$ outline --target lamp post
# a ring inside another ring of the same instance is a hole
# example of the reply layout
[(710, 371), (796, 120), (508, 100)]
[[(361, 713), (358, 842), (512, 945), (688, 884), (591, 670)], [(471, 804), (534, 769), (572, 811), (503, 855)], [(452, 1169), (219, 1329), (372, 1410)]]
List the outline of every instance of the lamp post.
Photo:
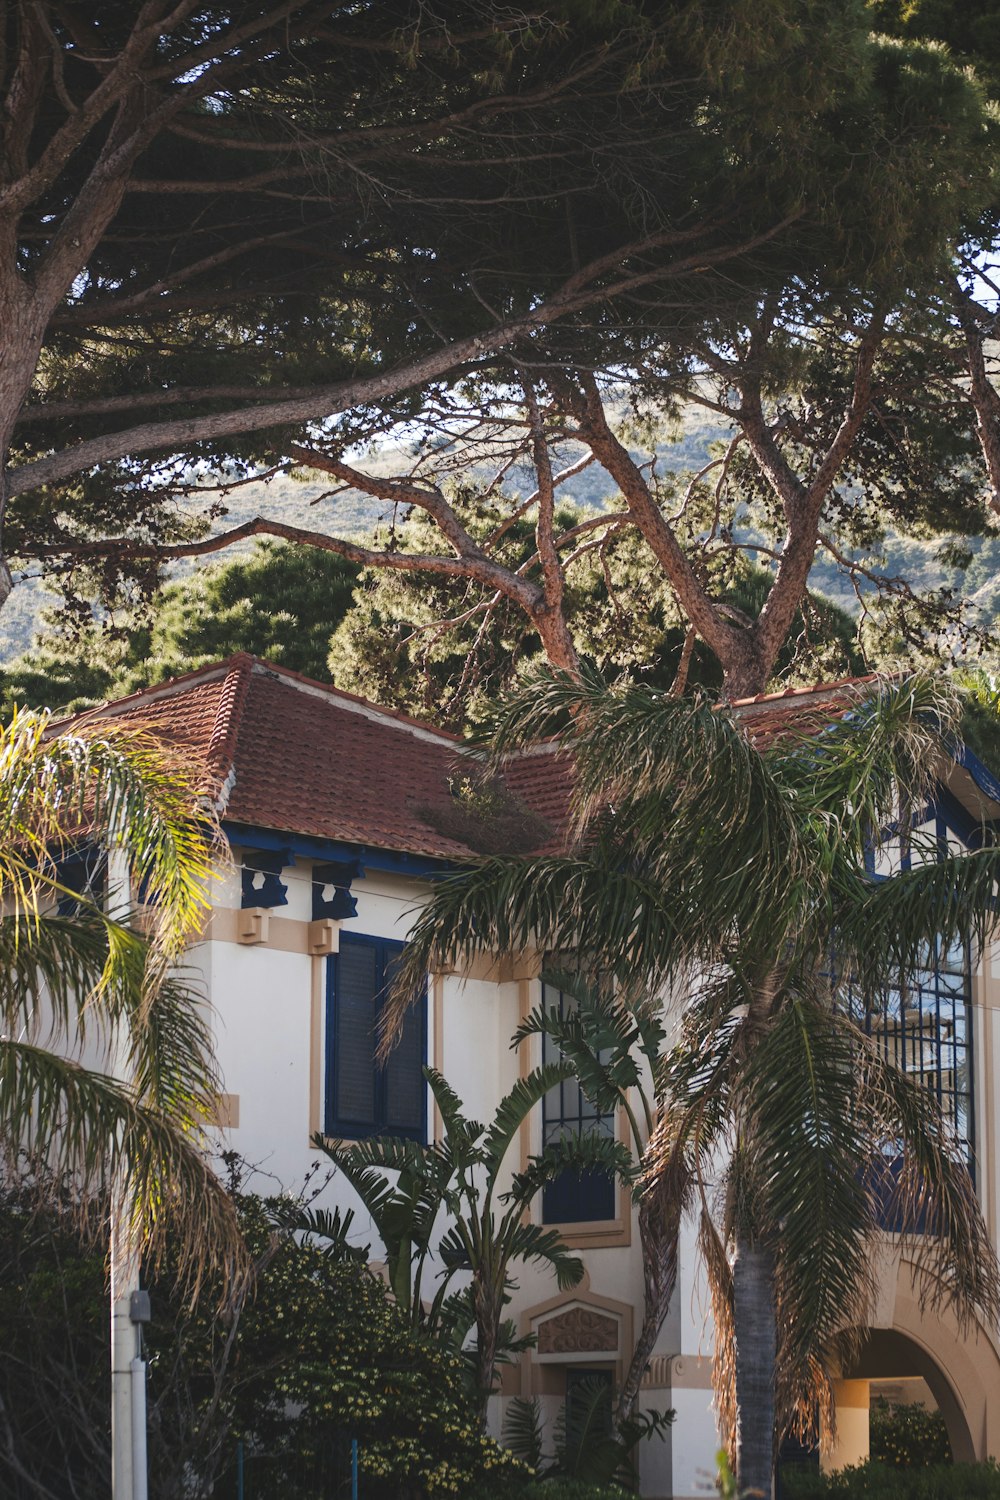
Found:
[(112, 1494), (113, 1500), (147, 1500), (146, 1409), (146, 1366), (142, 1356), (142, 1328), (150, 1319), (149, 1295), (138, 1286), (138, 1258), (116, 1208), (111, 1239)]
[[(148, 1480), (146, 1444), (146, 1367), (142, 1357), (142, 1326), (150, 1321), (150, 1297), (139, 1286), (140, 1252), (134, 1227), (128, 1212), (128, 1195), (124, 1179), (120, 1179), (113, 1189), (111, 1207), (110, 1259), (112, 1427), (112, 1500), (147, 1500)], [(130, 905), (130, 871), (119, 840), (110, 842), (108, 858), (109, 906), (120, 905), (119, 915), (127, 915)], [(129, 1077), (128, 1051), (120, 1022), (113, 1041), (114, 1073), (120, 1080)]]

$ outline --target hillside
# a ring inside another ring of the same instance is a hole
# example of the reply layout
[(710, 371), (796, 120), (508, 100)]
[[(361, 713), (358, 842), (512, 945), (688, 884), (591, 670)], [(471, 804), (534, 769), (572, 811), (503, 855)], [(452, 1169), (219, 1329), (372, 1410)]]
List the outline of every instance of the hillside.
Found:
[[(365, 541), (373, 540), (391, 520), (392, 506), (354, 490), (331, 494), (331, 486), (319, 479), (304, 480), (280, 474), (267, 480), (240, 484), (221, 497), (227, 513), (213, 524), (213, 530), (227, 529), (258, 516), (268, 516), (296, 526)], [(948, 586), (974, 600), (983, 621), (1000, 619), (1000, 534), (960, 540), (972, 557), (968, 570), (959, 569), (948, 557), (948, 538), (923, 540), (890, 533), (877, 564), (889, 576), (904, 576), (919, 590)], [(28, 576), (15, 576), (15, 588), (0, 617), (0, 664), (8, 662), (29, 646), (43, 610), (57, 602), (32, 567)], [(704, 420), (701, 413), (688, 413), (675, 440), (659, 445), (658, 462), (661, 471), (695, 471), (710, 459), (712, 445), (727, 436), (724, 428)], [(584, 509), (601, 510), (614, 490), (607, 475), (596, 465), (570, 480), (559, 494)], [(830, 559), (819, 555), (811, 576), (811, 586), (854, 614), (860, 609), (854, 590)], [(389, 449), (365, 463), (383, 473), (405, 472), (409, 459), (400, 449)], [(165, 576), (176, 577), (226, 557), (253, 549), (250, 540), (223, 554), (170, 566)], [(512, 473), (510, 487), (525, 492), (531, 485), (531, 475)], [(206, 502), (190, 501), (189, 510), (198, 513)], [(219, 501), (219, 491), (212, 491), (211, 501)]]

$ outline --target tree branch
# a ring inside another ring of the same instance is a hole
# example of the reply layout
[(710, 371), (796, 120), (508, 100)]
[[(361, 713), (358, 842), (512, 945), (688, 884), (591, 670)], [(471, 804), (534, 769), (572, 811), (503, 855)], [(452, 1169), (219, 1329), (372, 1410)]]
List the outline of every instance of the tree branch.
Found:
[(596, 260), (571, 276), (556, 293), (525, 314), (446, 345), (416, 359), (377, 374), (315, 387), (308, 397), (279, 399), (227, 412), (148, 423), (78, 442), (63, 451), (9, 469), (7, 492), (10, 497), (44, 485), (57, 484), (96, 465), (156, 449), (183, 447), (197, 442), (325, 418), (359, 405), (381, 401), (447, 374), (470, 361), (498, 351), (540, 327), (578, 311), (596, 301), (612, 298), (653, 282), (700, 274), (705, 268), (735, 258), (776, 235), (790, 222), (791, 217), (741, 245), (685, 256), (665, 266), (620, 273), (615, 281), (601, 283), (609, 271), (652, 251), (694, 236), (694, 232), (658, 234)]

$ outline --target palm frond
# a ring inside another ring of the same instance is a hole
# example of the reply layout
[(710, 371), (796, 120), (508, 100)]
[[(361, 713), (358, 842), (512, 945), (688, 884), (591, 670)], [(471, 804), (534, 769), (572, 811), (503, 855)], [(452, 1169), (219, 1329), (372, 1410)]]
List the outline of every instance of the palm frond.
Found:
[(857, 1042), (858, 1109), (872, 1120), (872, 1134), (882, 1142), (882, 1151), (873, 1164), (873, 1195), (883, 1208), (885, 1219), (906, 1243), (908, 1256), (918, 1268), (923, 1299), (952, 1308), (961, 1327), (970, 1327), (978, 1319), (995, 1328), (1000, 1322), (1000, 1265), (979, 1205), (969, 1165), (934, 1096), (919, 1079), (905, 1073), (880, 1055), (877, 1046), (866, 1037)]
[(581, 1174), (594, 1172), (606, 1174), (629, 1184), (634, 1176), (634, 1165), (631, 1151), (620, 1142), (593, 1132), (587, 1133), (566, 1135), (546, 1144), (541, 1152), (530, 1159), (527, 1167), (514, 1175), (510, 1189), (503, 1196), (503, 1200), (528, 1205), (543, 1188), (565, 1173)]
[(540, 1401), (536, 1398), (516, 1397), (507, 1402), (503, 1423), (502, 1439), (505, 1446), (535, 1474), (541, 1470), (544, 1443)]
[(866, 994), (874, 995), (891, 984), (906, 983), (927, 964), (928, 946), (936, 937), (947, 947), (966, 943), (983, 952), (996, 924), (1000, 884), (1000, 847), (990, 847), (902, 870), (885, 880), (870, 880), (854, 900), (845, 900), (838, 914), (837, 933), (838, 956), (851, 965), (851, 976)]
[(30, 1043), (6, 1039), (0, 1042), (0, 1139), (52, 1173), (70, 1175), (84, 1194), (111, 1190), (122, 1198), (119, 1210), (134, 1243), (143, 1245), (154, 1264), (164, 1252), (166, 1228), (173, 1230), (179, 1250), (179, 1274), (195, 1294), (208, 1271), (220, 1271), (229, 1285), (247, 1276), (250, 1267), (232, 1202), (190, 1126), (144, 1103), (128, 1085)]
[(848, 714), (832, 722), (822, 733), (786, 737), (765, 753), (779, 781), (817, 811), (837, 820), (842, 832), (858, 847), (863, 839), (880, 836), (880, 831), (894, 824), (900, 813), (901, 797), (918, 807), (928, 796), (959, 721), (959, 697), (939, 675), (915, 674), (873, 683)]
[[(608, 1113), (620, 1103), (624, 1091), (640, 1083), (640, 1073), (628, 1043), (636, 1034), (633, 1027), (632, 1037), (621, 1038), (600, 1024), (595, 1025), (588, 1014), (572, 1010), (562, 1015), (558, 1009), (538, 1005), (524, 1018), (515, 1032), (511, 1044), (513, 1048), (530, 1035), (545, 1034), (557, 1047), (562, 1059), (569, 1064), (585, 1095), (603, 1113)], [(614, 1046), (613, 1056), (607, 1060), (600, 1055), (610, 1046)]]
[(639, 966), (653, 985), (667, 978), (691, 952), (693, 939), (678, 922), (689, 913), (675, 887), (661, 888), (638, 872), (600, 861), (556, 856), (529, 861), (492, 858), (438, 880), (412, 928), (406, 952), (384, 1008), (383, 1045), (388, 1051), (408, 1008), (422, 992), (429, 969), (458, 967), (477, 953), (516, 954), (528, 949), (568, 949), (604, 961), (609, 971)]
[(9, 724), (0, 728), (0, 893), (26, 910), (38, 895), (31, 877), (16, 867), (18, 854), (42, 874), (51, 873), (54, 859), (84, 838), (121, 847), (135, 883), (149, 903), (156, 948), (175, 956), (199, 929), (208, 905), (207, 885), (214, 869), (227, 858), (209, 797), (215, 791), (206, 768), (167, 749), (150, 735), (132, 726), (105, 720), (72, 733), (49, 734), (49, 716), (16, 710)]
[(501, 1101), (482, 1139), (481, 1152), (484, 1159), (496, 1170), (505, 1157), (514, 1138), (533, 1107), (553, 1088), (572, 1075), (572, 1069), (566, 1062), (546, 1064), (533, 1070), (524, 1078), (518, 1079)]
[(534, 1261), (547, 1266), (555, 1272), (558, 1288), (562, 1291), (570, 1290), (578, 1285), (583, 1278), (584, 1270), (583, 1262), (566, 1248), (557, 1231), (535, 1224), (521, 1221), (516, 1226), (510, 1240), (510, 1260)]
[(338, 1207), (333, 1210), (308, 1206), (291, 1199), (275, 1205), (272, 1209), (272, 1217), (276, 1225), (283, 1230), (300, 1234), (306, 1238), (322, 1241), (320, 1247), (324, 1255), (338, 1261), (346, 1259), (367, 1265), (371, 1245), (358, 1246), (350, 1241), (355, 1215), (352, 1209), (343, 1211)]
[(744, 1173), (742, 1190), (753, 1194), (756, 1221), (773, 1247), (778, 1267), (778, 1294), (781, 1302), (784, 1358), (799, 1362), (831, 1340), (840, 1328), (861, 1325), (875, 1291), (868, 1239), (874, 1213), (862, 1172), (871, 1152), (868, 1118), (855, 1108), (856, 1056), (848, 1029), (810, 993), (791, 991), (771, 1026), (757, 1038), (740, 1086), (740, 1129), (749, 1143), (746, 1155), (737, 1154), (731, 1171)]

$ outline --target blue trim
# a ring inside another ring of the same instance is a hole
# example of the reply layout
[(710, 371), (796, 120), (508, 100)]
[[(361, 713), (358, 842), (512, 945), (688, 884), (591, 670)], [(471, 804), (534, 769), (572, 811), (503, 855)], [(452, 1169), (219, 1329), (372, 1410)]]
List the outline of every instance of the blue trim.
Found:
[[(427, 996), (426, 985), (418, 1002), (420, 1027), (420, 1078), (421, 1118), (418, 1125), (410, 1128), (390, 1127), (387, 1122), (388, 1107), (386, 1067), (375, 1065), (374, 1120), (370, 1122), (351, 1121), (340, 1116), (335, 1062), (339, 971), (339, 954), (332, 954), (327, 961), (324, 1130), (328, 1136), (347, 1139), (362, 1139), (373, 1135), (388, 1134), (427, 1143), (427, 1086), (424, 1075), (427, 1053)], [(385, 995), (386, 975), (390, 964), (405, 950), (405, 944), (393, 940), (352, 933), (340, 933), (341, 947), (363, 946), (375, 949), (377, 978), (382, 987), (377, 997), (375, 1025), (376, 1033)]]
[(1000, 804), (1000, 782), (968, 746), (963, 745), (959, 747), (951, 746), (951, 752), (957, 764), (967, 771), (978, 789), (993, 801)]
[(366, 868), (388, 873), (396, 873), (418, 877), (432, 877), (446, 874), (458, 867), (454, 861), (295, 833), (284, 833), (225, 820), (223, 830), (231, 844), (263, 851), (288, 851), (295, 857), (326, 863), (355, 862), (359, 868), (358, 878), (362, 877)]
[[(357, 913), (357, 899), (351, 895), (351, 886), (354, 879), (363, 876), (363, 867), (359, 860), (314, 865), (312, 872), (312, 920), (327, 918), (342, 920), (354, 917)], [(331, 886), (334, 892), (330, 897), (324, 893)]]
[[(294, 856), (287, 846), (273, 851), (248, 850), (244, 857), (241, 875), (242, 881), (241, 908), (264, 907), (270, 908), (287, 905), (287, 886), (280, 880), (281, 870), (296, 863)], [(255, 884), (259, 875), (263, 875), (263, 882)]]
[(939, 784), (930, 812), (951, 831), (955, 833), (969, 849), (980, 849), (983, 845), (983, 826), (979, 820), (974, 818), (946, 786)]

